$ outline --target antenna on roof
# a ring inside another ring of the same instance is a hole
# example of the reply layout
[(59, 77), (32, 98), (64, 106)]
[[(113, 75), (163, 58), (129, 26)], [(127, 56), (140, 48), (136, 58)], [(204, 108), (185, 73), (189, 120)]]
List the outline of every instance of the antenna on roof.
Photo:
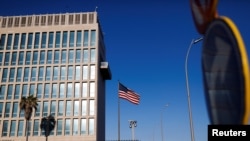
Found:
[(98, 7), (96, 5), (95, 10), (96, 13)]

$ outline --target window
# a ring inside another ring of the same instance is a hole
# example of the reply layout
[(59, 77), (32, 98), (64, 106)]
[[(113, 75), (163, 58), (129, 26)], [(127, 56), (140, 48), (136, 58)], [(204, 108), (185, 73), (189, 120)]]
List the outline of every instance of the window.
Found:
[(7, 99), (12, 99), (13, 87), (13, 85), (11, 84), (8, 85), (7, 95)]
[(53, 20), (53, 16), (51, 15), (49, 16), (48, 17), (48, 25), (52, 25)]
[(3, 107), (3, 103), (1, 101), (0, 103), (0, 117), (2, 117)]
[(70, 119), (66, 119), (65, 122), (65, 130), (64, 134), (66, 135), (70, 135), (70, 129), (71, 131), (70, 126), (71, 126), (70, 123)]
[(17, 135), (19, 136), (23, 136), (24, 122), (23, 120), (19, 120), (18, 128)]
[(11, 65), (16, 65), (17, 53), (18, 52), (13, 52), (12, 54)]
[(40, 17), (38, 16), (36, 16), (35, 19), (35, 26), (38, 26), (40, 22), (38, 21), (40, 21)]
[(0, 99), (3, 100), (5, 96), (5, 92), (6, 86), (5, 85), (1, 85), (0, 94)]
[(56, 48), (60, 48), (61, 44), (61, 40), (60, 42), (61, 38), (61, 32), (56, 32), (55, 46)]
[(58, 119), (57, 122), (56, 126), (57, 124), (57, 129), (56, 132), (57, 130), (57, 135), (62, 135), (62, 126), (63, 122), (62, 119)]
[(19, 38), (20, 36), (17, 32), (14, 37), (14, 44), (13, 48), (14, 50), (18, 49), (19, 43)]
[(18, 64), (21, 65), (23, 65), (24, 61), (24, 52), (22, 51), (20, 52), (19, 53)]
[(42, 26), (46, 25), (46, 16), (42, 16), (41, 19), (41, 24)]
[(28, 26), (31, 26), (32, 24), (32, 17), (30, 15), (28, 18)]
[(78, 135), (78, 119), (73, 119), (73, 135)]
[(57, 50), (55, 51), (54, 52), (54, 64), (58, 64), (60, 59), (60, 55), (59, 57), (60, 52), (61, 51)]
[(24, 81), (29, 81), (29, 74), (30, 68), (26, 67), (25, 66), (24, 73)]
[(66, 96), (67, 98), (71, 98), (72, 96), (72, 83), (68, 83), (67, 86), (67, 92)]
[(2, 65), (3, 54), (4, 53), (0, 52), (0, 65)]
[(47, 53), (47, 64), (51, 64), (52, 62), (52, 51), (50, 49)]
[(36, 33), (35, 34), (35, 42), (34, 40), (35, 44), (34, 42), (34, 48), (39, 48), (40, 42), (40, 33), (38, 32)]
[(9, 78), (9, 82), (14, 82), (15, 76), (15, 68), (11, 68), (10, 71), (9, 76), (10, 74)]
[(89, 22), (90, 24), (94, 22), (94, 14), (92, 13), (93, 14), (89, 14)]
[(24, 84), (22, 88), (22, 96), (27, 97), (28, 95), (28, 85), (26, 84)]
[(65, 25), (65, 15), (61, 15), (61, 25)]
[(39, 72), (38, 77), (39, 81), (43, 81), (44, 75), (44, 67), (39, 67)]
[(73, 63), (74, 61), (74, 50), (69, 50), (68, 59), (69, 64), (70, 63)]
[(68, 34), (68, 33), (69, 32), (65, 31), (64, 30), (63, 35), (62, 47), (67, 47), (67, 40), (68, 36), (67, 38)]
[(91, 30), (91, 39), (90, 44), (91, 46), (95, 46), (96, 44), (96, 31), (95, 30)]
[(58, 112), (58, 116), (63, 116), (64, 110), (64, 101), (59, 101), (58, 110), (57, 114)]
[(8, 120), (4, 120), (3, 122), (2, 135), (4, 137), (8, 136)]
[(46, 48), (47, 34), (48, 33), (44, 32), (42, 34), (41, 47), (42, 48)]
[(68, 80), (73, 80), (74, 78), (73, 79), (73, 74), (74, 70), (73, 72), (73, 66), (68, 66)]
[(18, 106), (19, 103), (18, 102), (14, 102), (13, 105), (12, 117), (15, 118), (13, 117), (17, 117), (18, 111), (19, 106), (18, 108), (19, 104)]
[(56, 15), (54, 19), (54, 24), (57, 25), (59, 24), (59, 17), (60, 19), (59, 15)]
[(69, 15), (69, 22), (68, 20), (69, 24), (73, 24), (74, 19), (74, 15)]
[(55, 116), (56, 110), (56, 101), (51, 101), (50, 111), (50, 115)]
[(4, 48), (6, 37), (6, 35), (4, 34), (1, 35), (0, 46), (0, 50), (3, 50)]
[(15, 81), (20, 82), (22, 81), (22, 68), (20, 66), (17, 70), (17, 80)]
[(90, 52), (90, 56), (91, 58), (90, 59), (91, 63), (95, 63), (96, 61), (96, 50), (95, 49), (91, 49)]
[(59, 69), (56, 65), (54, 68), (53, 66), (53, 80), (58, 80), (59, 73)]
[(53, 48), (54, 34), (54, 32), (49, 32), (49, 39), (48, 44), (48, 48)]
[(75, 87), (74, 96), (75, 98), (79, 98), (80, 94), (80, 83), (75, 83)]
[(92, 115), (90, 116), (95, 115), (95, 100), (90, 100), (89, 103), (89, 115)]
[(4, 65), (7, 66), (9, 65), (10, 61), (10, 52), (6, 52), (5, 55)]
[(94, 119), (90, 118), (89, 121), (89, 135), (93, 135), (94, 133), (94, 128), (95, 124), (94, 126), (95, 122), (94, 124)]
[(66, 101), (66, 116), (71, 116), (72, 106), (72, 101)]
[(86, 85), (89, 83), (83, 82), (82, 85), (82, 97), (86, 97), (87, 95), (88, 86)]
[(74, 110), (73, 108), (74, 112), (74, 116), (78, 116), (79, 114), (79, 101), (74, 101)]
[(46, 69), (46, 76), (45, 77), (47, 81), (51, 80), (51, 67), (47, 66)]
[(7, 18), (3, 18), (2, 25), (2, 27), (6, 27), (6, 24)]
[(38, 63), (38, 51), (34, 51), (33, 54), (33, 62), (31, 63), (36, 64)]
[(40, 54), (40, 64), (44, 64), (45, 62), (45, 51), (41, 51)]
[(75, 46), (74, 42), (75, 38), (75, 32), (74, 31), (70, 31), (70, 38), (69, 43), (69, 47), (74, 47)]
[(82, 72), (83, 70), (82, 76), (83, 74), (83, 80), (89, 79), (88, 78), (88, 66), (83, 66)]
[(38, 136), (39, 130), (39, 126), (40, 128), (39, 124), (39, 120), (37, 119), (35, 119), (34, 122), (33, 132), (33, 136)]
[(41, 98), (42, 97), (43, 89), (43, 84), (38, 84), (37, 89), (37, 98)]
[(35, 91), (36, 87), (35, 89), (35, 84), (30, 84), (29, 93), (29, 95), (34, 95), (35, 97)]
[(58, 87), (57, 89), (58, 85), (59, 84), (52, 84), (52, 98), (57, 98), (57, 91)]
[(81, 67), (79, 66), (75, 66), (75, 80), (80, 80), (81, 76), (81, 69), (80, 71)]
[(26, 56), (25, 63), (27, 65), (29, 65), (31, 61), (31, 52), (29, 51), (30, 52), (26, 52)]
[(77, 63), (81, 63), (81, 50), (79, 49), (80, 50), (76, 50), (76, 55), (75, 60), (76, 58), (75, 62)]
[(87, 109), (86, 111), (87, 105), (87, 104), (86, 100), (82, 100), (82, 109), (81, 107), (82, 111), (82, 116), (86, 116), (87, 115), (87, 111), (86, 113)]
[(61, 83), (60, 86), (59, 98), (63, 98), (64, 96), (65, 88), (65, 84)]
[(43, 103), (43, 115), (44, 117), (48, 116), (48, 102), (46, 101), (44, 102)]
[(36, 67), (32, 67), (31, 74), (31, 81), (36, 81), (36, 76), (37, 68)]
[(33, 37), (33, 33), (29, 33), (28, 36), (28, 42), (27, 49), (31, 49), (32, 47)]
[(66, 80), (66, 68), (67, 67), (63, 66), (61, 68), (60, 74), (61, 72), (60, 76), (61, 74), (60, 79), (62, 80)]
[(15, 85), (15, 88), (14, 99), (19, 99), (20, 95), (20, 84), (16, 84), (18, 85)]
[(16, 125), (16, 121), (14, 120), (12, 120), (11, 123), (10, 132), (10, 136), (15, 136)]
[(81, 135), (86, 135), (87, 131), (86, 133), (86, 119), (81, 119)]
[(84, 30), (84, 35), (83, 46), (86, 47), (88, 46), (88, 41), (89, 43), (88, 39), (89, 41), (89, 31), (88, 30)]
[(5, 106), (5, 117), (10, 117), (10, 115), (11, 103), (9, 102), (7, 102)]
[(45, 84), (44, 93), (44, 98), (49, 98), (50, 96), (50, 84)]
[(90, 97), (95, 97), (95, 84), (96, 83), (92, 82), (90, 84), (90, 91), (89, 94), (90, 92)]
[(88, 50), (84, 49), (83, 52), (83, 61), (84, 63), (88, 63)]
[(35, 112), (35, 117), (39, 117), (40, 116), (41, 106), (41, 102), (37, 102), (38, 106), (37, 104), (37, 110)]
[(12, 27), (13, 23), (13, 18), (11, 17), (9, 17), (8, 22), (8, 27)]
[(3, 69), (2, 82), (7, 82), (8, 73), (8, 69), (6, 68)]
[(80, 47), (81, 46), (82, 38), (82, 31), (77, 31), (77, 36), (76, 40), (77, 38), (76, 43), (76, 47)]
[(67, 54), (66, 50), (62, 50), (61, 57), (61, 63), (66, 63), (67, 55)]
[(19, 17), (15, 17), (15, 21), (14, 26), (17, 27), (18, 27), (20, 22), (20, 18)]
[(96, 69), (95, 65), (91, 65), (90, 68), (90, 79), (95, 79), (95, 73)]
[(80, 14), (76, 14), (75, 17), (75, 24), (79, 24), (80, 22)]
[(12, 34), (8, 34), (7, 43), (7, 48), (5, 49), (10, 50), (12, 46), (12, 39), (13, 35)]
[(21, 44), (20, 48), (23, 49), (25, 49), (26, 41), (26, 33), (22, 33), (21, 36)]

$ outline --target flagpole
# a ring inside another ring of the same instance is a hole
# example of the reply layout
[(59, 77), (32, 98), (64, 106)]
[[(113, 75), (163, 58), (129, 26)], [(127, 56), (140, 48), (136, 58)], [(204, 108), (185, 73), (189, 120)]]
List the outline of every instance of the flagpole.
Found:
[[(119, 98), (119, 94), (118, 94), (118, 141), (120, 141), (120, 98)], [(119, 81), (118, 81), (118, 91), (119, 91)], [(119, 92), (118, 92), (119, 93)]]

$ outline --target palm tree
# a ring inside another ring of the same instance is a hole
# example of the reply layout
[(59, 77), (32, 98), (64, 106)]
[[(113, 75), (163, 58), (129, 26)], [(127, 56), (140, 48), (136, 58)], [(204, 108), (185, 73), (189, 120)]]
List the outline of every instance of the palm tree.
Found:
[(43, 117), (41, 121), (40, 128), (45, 131), (45, 133), (46, 141), (47, 141), (48, 136), (49, 136), (51, 131), (55, 128), (56, 121), (54, 117), (51, 115), (47, 116), (49, 117)]
[(28, 133), (29, 127), (27, 126), (29, 126), (28, 122), (30, 119), (33, 111), (33, 107), (36, 111), (37, 109), (38, 104), (37, 101), (38, 101), (37, 97), (35, 97), (32, 95), (31, 95), (27, 97), (22, 97), (20, 102), (19, 105), (21, 110), (25, 110), (24, 111), (26, 122), (26, 141), (28, 141)]

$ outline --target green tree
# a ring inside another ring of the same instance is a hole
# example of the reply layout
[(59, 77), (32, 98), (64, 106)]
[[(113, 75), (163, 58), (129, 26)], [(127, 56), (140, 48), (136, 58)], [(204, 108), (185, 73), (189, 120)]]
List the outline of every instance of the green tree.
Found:
[(24, 111), (26, 122), (26, 141), (28, 141), (28, 135), (29, 125), (28, 123), (31, 118), (32, 113), (33, 111), (33, 107), (36, 111), (37, 109), (38, 104), (37, 101), (38, 101), (37, 97), (35, 97), (32, 95), (31, 95), (27, 97), (22, 97), (20, 102), (19, 105), (21, 110), (25, 110)]
[(46, 140), (47, 141), (47, 139), (51, 132), (55, 127), (56, 122), (55, 118), (51, 115), (50, 115), (46, 117), (44, 117), (42, 118), (40, 126), (41, 129), (44, 130), (45, 134)]

